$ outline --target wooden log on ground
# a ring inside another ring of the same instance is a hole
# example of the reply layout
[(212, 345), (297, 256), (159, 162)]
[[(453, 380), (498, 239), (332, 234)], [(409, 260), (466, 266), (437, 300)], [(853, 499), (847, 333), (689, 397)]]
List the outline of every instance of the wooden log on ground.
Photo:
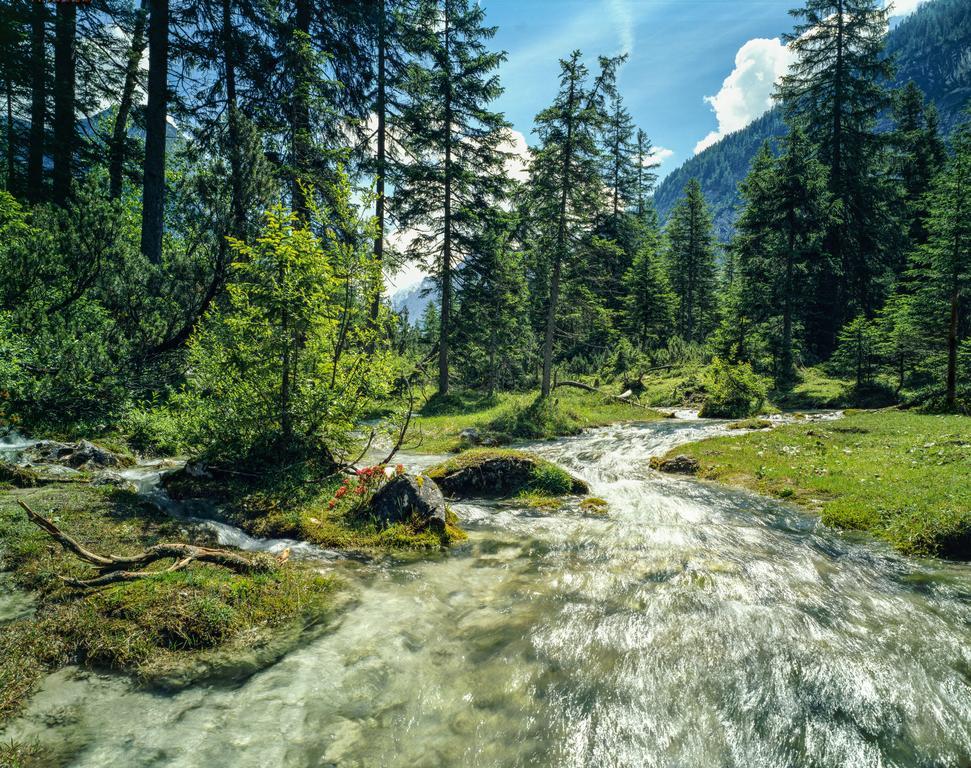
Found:
[[(83, 580), (61, 577), (64, 582), (77, 588), (91, 588), (119, 582), (130, 581), (165, 573), (183, 570), (193, 562), (203, 562), (221, 566), (240, 574), (265, 573), (274, 570), (289, 558), (289, 550), (285, 550), (279, 557), (261, 556), (250, 558), (229, 550), (204, 547), (183, 543), (162, 543), (151, 546), (143, 552), (133, 556), (101, 555), (89, 550), (57, 527), (53, 522), (33, 511), (24, 501), (20, 499), (19, 504), (25, 511), (29, 520), (57, 541), (65, 549), (98, 569), (99, 575), (91, 579)], [(157, 570), (129, 570), (133, 568), (143, 568), (166, 558), (174, 561), (168, 568)]]

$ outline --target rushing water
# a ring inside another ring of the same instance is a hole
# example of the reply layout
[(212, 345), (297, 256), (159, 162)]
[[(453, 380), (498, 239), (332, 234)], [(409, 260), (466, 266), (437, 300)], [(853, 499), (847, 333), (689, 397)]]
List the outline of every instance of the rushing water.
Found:
[(589, 481), (595, 494), (610, 501), (609, 518), (586, 516), (575, 507), (544, 513), (509, 505), (457, 504), (470, 540), (445, 556), (378, 564), (327, 561), (322, 567), (341, 572), (358, 594), (358, 602), (331, 631), (311, 636), (302, 647), (243, 682), (195, 686), (175, 694), (139, 690), (122, 678), (64, 670), (51, 677), (7, 735), (65, 745), (78, 768), (181, 766), (206, 767), (619, 766), (776, 768), (786, 766), (965, 768), (971, 763), (971, 568), (903, 560), (875, 544), (836, 535), (790, 507), (763, 498), (647, 471), (648, 458), (674, 445), (721, 430), (710, 422), (676, 420), (595, 430), (534, 448)]

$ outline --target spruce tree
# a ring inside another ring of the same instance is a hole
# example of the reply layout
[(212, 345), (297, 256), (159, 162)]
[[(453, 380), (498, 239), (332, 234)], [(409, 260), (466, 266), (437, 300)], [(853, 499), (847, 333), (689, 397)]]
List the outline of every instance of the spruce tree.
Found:
[(829, 171), (829, 188), (842, 209), (840, 218), (834, 220), (827, 235), (827, 248), (841, 269), (836, 280), (830, 274), (812, 287), (817, 306), (813, 315), (820, 323), (810, 328), (810, 343), (818, 355), (825, 356), (832, 348), (839, 323), (859, 311), (870, 315), (878, 307), (884, 274), (892, 263), (893, 237), (886, 224), (887, 191), (879, 165), (881, 139), (874, 130), (875, 119), (889, 102), (883, 82), (892, 72), (892, 63), (882, 56), (888, 13), (878, 0), (806, 0), (805, 6), (790, 12), (801, 21), (783, 38), (797, 57), (777, 93), (790, 120), (803, 121), (811, 141), (819, 147), (819, 158)]
[[(628, 292), (626, 299), (626, 324), (629, 333), (641, 351), (650, 352), (663, 346), (672, 331), (677, 303), (677, 299), (670, 285), (663, 263), (663, 241), (654, 215), (654, 221), (647, 221), (642, 245), (624, 279)], [(648, 201), (646, 210), (653, 211), (653, 205)]]
[(482, 216), (503, 197), (506, 184), (501, 146), (506, 136), (507, 124), (502, 115), (488, 108), (502, 91), (496, 71), (506, 54), (486, 49), (497, 28), (484, 26), (484, 10), (471, 0), (420, 0), (415, 21), (424, 34), (417, 44), (407, 87), (408, 104), (401, 119), (411, 160), (403, 169), (400, 186), (396, 193), (400, 200), (399, 226), (414, 228), (417, 233), (409, 250), (422, 260), (439, 285), (441, 302), (438, 359), (438, 384), (441, 395), (449, 392), (449, 351), (453, 327), (453, 294), (456, 266), (473, 251)]
[(459, 273), (459, 288), (457, 292), (456, 355), (465, 380), (484, 387), (491, 396), (501, 388), (512, 388), (520, 384), (528, 368), (532, 348), (526, 278), (521, 254), (513, 248), (514, 216), (495, 209), (486, 215), (476, 246), (466, 259)]
[(575, 260), (577, 244), (602, 205), (603, 191), (599, 138), (607, 119), (605, 103), (614, 91), (617, 59), (600, 58), (600, 72), (592, 82), (580, 51), (574, 51), (569, 58), (560, 61), (560, 89), (552, 105), (536, 115), (534, 130), (541, 144), (533, 155), (531, 169), (532, 216), (540, 223), (539, 250), (549, 274), (543, 336), (541, 396), (546, 398), (551, 391), (554, 345), (557, 333), (557, 318), (564, 267)]
[(674, 208), (666, 228), (668, 242), (667, 257), (667, 269), (672, 288), (678, 299), (675, 328), (677, 334), (685, 340), (702, 343), (713, 329), (718, 285), (712, 219), (698, 181), (692, 178), (685, 187), (684, 195)]
[(917, 268), (921, 276), (920, 311), (929, 321), (932, 333), (942, 339), (946, 352), (945, 397), (946, 405), (950, 410), (956, 407), (957, 367), (958, 349), (961, 341), (968, 336), (969, 315), (968, 298), (971, 294), (971, 120), (958, 128), (952, 143), (953, 155), (935, 181), (928, 200), (929, 213), (925, 223), (929, 241), (917, 252)]
[[(892, 169), (900, 185), (902, 200), (905, 206), (906, 218), (903, 223), (906, 230), (907, 244), (911, 247), (918, 247), (926, 242), (927, 234), (922, 223), (928, 214), (926, 202), (931, 183), (943, 165), (946, 155), (943, 141), (938, 133), (938, 122), (934, 105), (925, 103), (923, 92), (911, 81), (895, 95), (893, 108), (894, 128), (891, 138), (893, 153)], [(898, 275), (902, 270), (902, 263), (898, 268)]]
[(604, 182), (610, 192), (611, 197), (610, 216), (612, 228), (616, 231), (619, 227), (619, 219), (636, 197), (639, 191), (637, 187), (637, 153), (638, 147), (635, 141), (635, 127), (630, 114), (624, 106), (622, 98), (618, 92), (614, 92), (610, 99), (609, 110), (604, 132)]

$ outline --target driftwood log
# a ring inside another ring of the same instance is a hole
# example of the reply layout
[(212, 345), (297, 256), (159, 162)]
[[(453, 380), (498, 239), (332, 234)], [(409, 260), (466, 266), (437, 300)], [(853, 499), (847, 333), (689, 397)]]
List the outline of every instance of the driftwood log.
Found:
[[(61, 576), (68, 585), (79, 588), (91, 588), (183, 570), (193, 562), (203, 562), (221, 566), (240, 574), (264, 573), (275, 570), (289, 558), (289, 549), (275, 557), (265, 555), (249, 558), (228, 550), (203, 547), (182, 543), (162, 543), (151, 546), (143, 552), (132, 556), (102, 555), (92, 552), (57, 527), (54, 523), (33, 511), (23, 500), (18, 502), (25, 511), (29, 520), (57, 541), (65, 549), (99, 570), (99, 575), (91, 579), (81, 580)], [(146, 566), (166, 558), (174, 561), (169, 567), (158, 570), (142, 570)]]
[(554, 383), (554, 389), (560, 387), (571, 387), (598, 394), (609, 399), (625, 403), (629, 405), (647, 410), (653, 410), (648, 406), (642, 405), (634, 399), (633, 391), (629, 390), (620, 395), (616, 395), (609, 393), (580, 381), (564, 380)]

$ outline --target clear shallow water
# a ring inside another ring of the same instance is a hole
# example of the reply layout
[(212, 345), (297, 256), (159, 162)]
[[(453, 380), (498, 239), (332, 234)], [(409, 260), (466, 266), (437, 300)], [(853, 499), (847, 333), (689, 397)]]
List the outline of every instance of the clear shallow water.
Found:
[(971, 761), (971, 567), (906, 561), (871, 543), (855, 543), (816, 526), (811, 519), (772, 501), (647, 471), (649, 456), (721, 429), (708, 421), (669, 421), (594, 430), (580, 437), (537, 445), (536, 450), (587, 479), (611, 505), (608, 519), (584, 516), (575, 507), (545, 514), (503, 505), (460, 504), (455, 507), (470, 533), (470, 542), (445, 556), (393, 564), (330, 562), (358, 591), (358, 604), (333, 628), (242, 683), (194, 687), (174, 695), (138, 691), (123, 679), (64, 670), (50, 678), (23, 718), (5, 735), (68, 745), (72, 766), (294, 766), (687, 766), (865, 766), (966, 767)]

